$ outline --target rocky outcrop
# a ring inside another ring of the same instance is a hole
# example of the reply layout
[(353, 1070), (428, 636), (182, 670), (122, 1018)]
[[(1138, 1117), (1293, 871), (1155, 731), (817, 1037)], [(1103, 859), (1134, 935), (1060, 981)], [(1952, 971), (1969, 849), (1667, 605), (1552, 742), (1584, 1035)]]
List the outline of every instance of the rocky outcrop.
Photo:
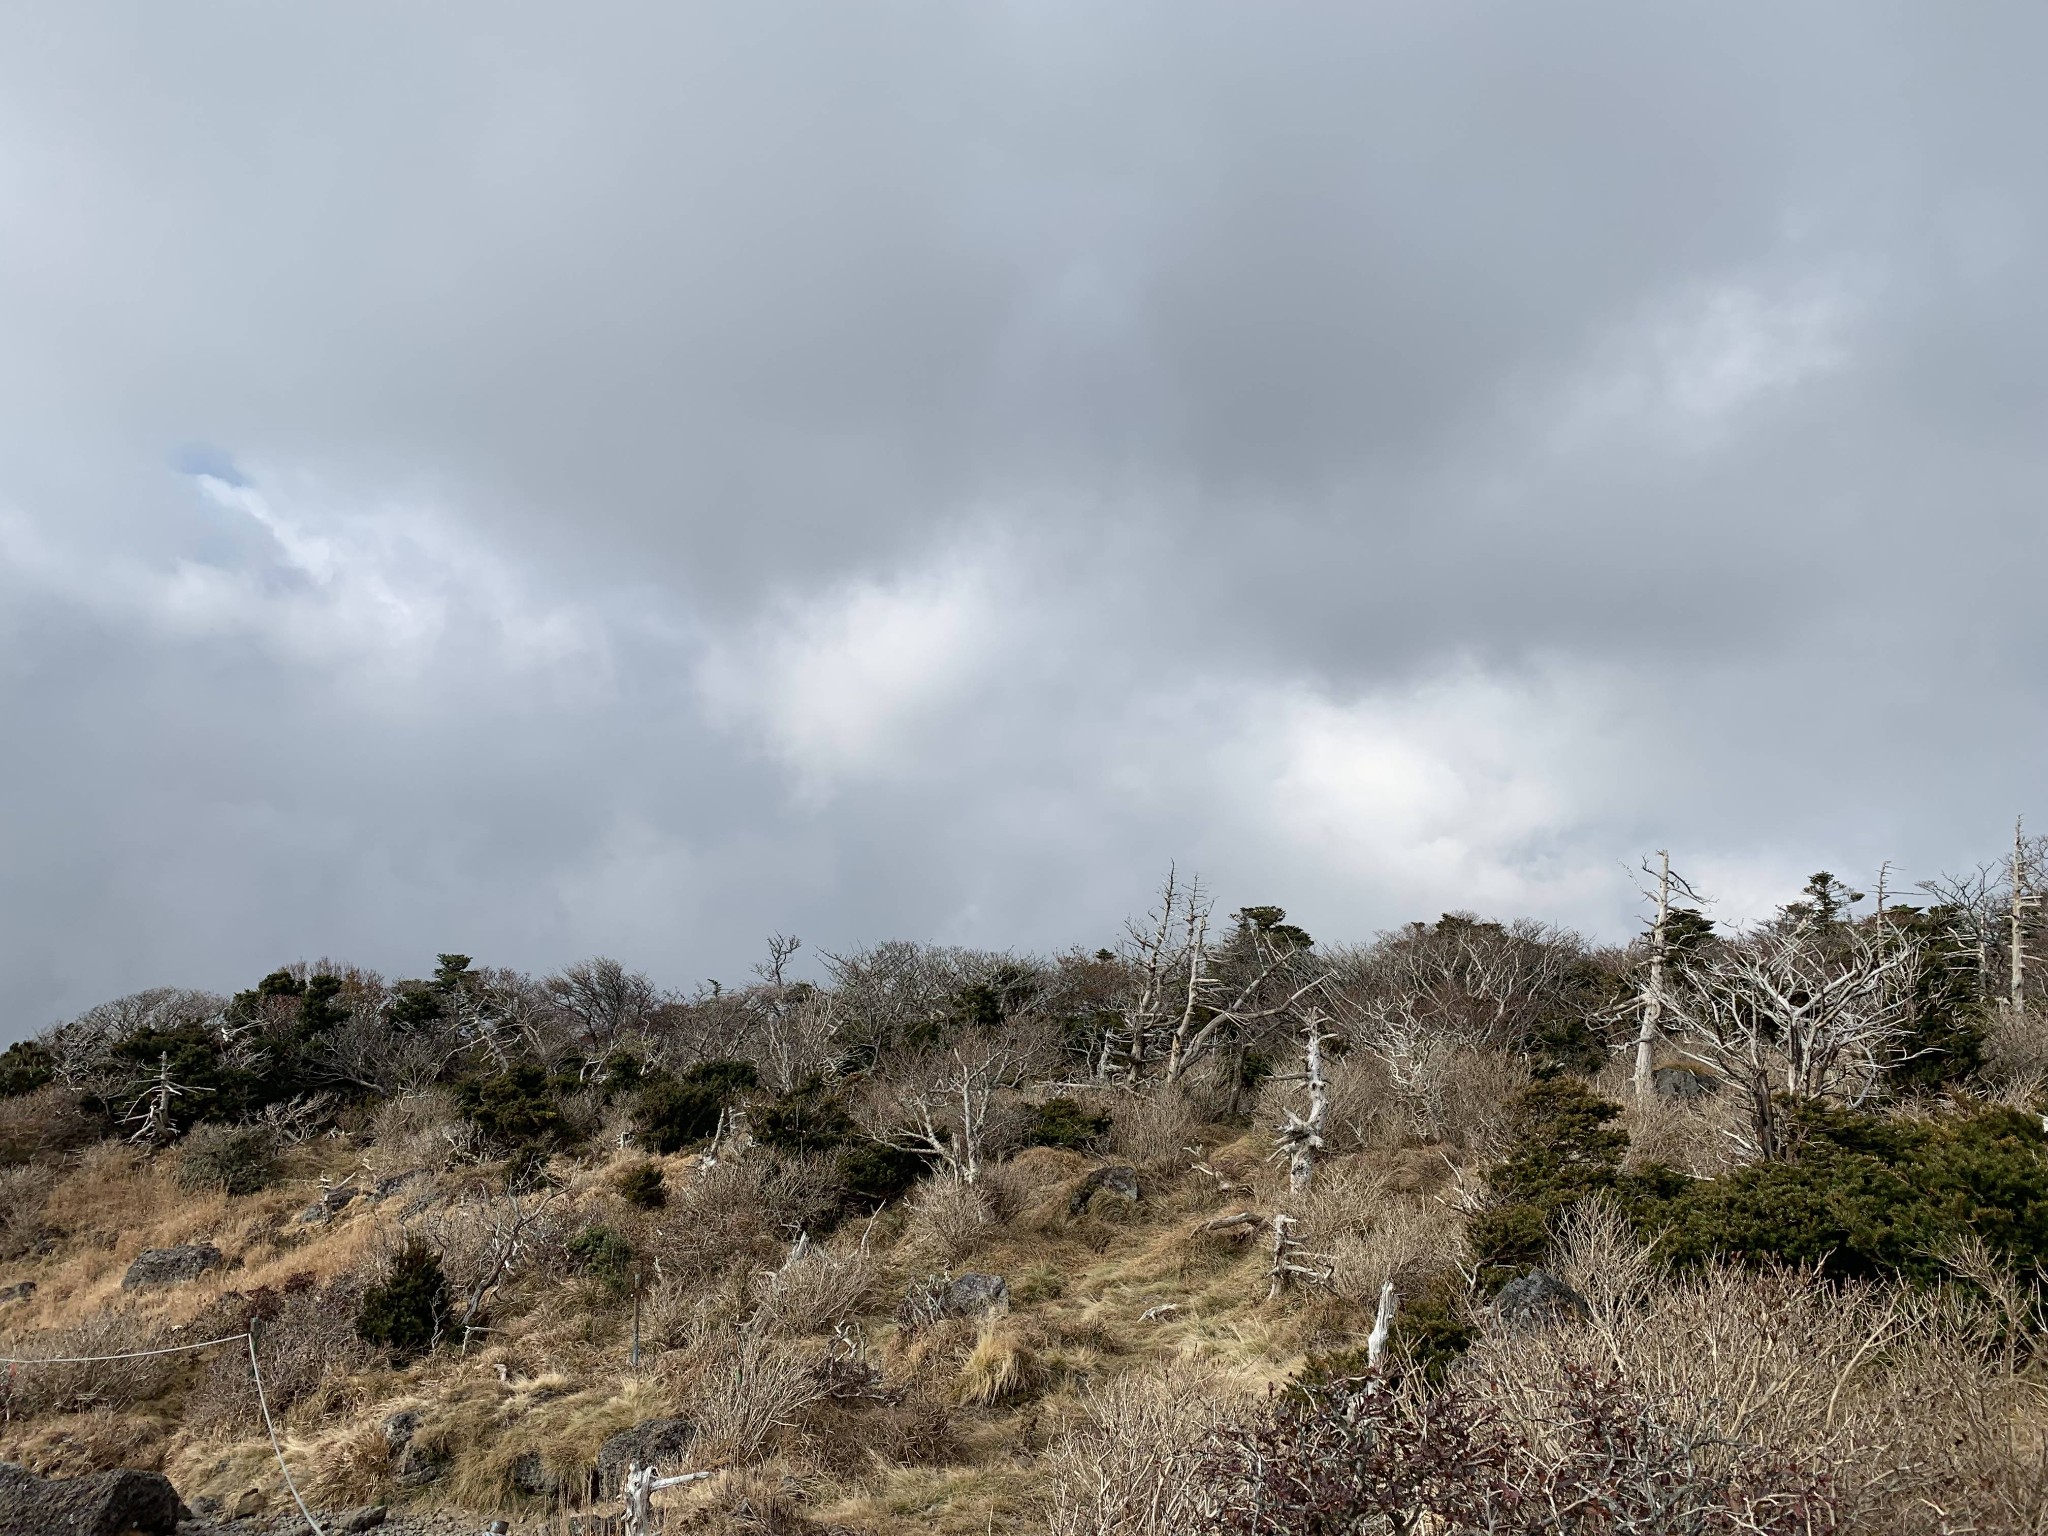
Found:
[(186, 1283), (223, 1264), (222, 1250), (210, 1244), (195, 1244), (168, 1248), (144, 1250), (131, 1264), (121, 1283), (124, 1290), (145, 1287)]
[(1504, 1286), (1494, 1301), (1494, 1312), (1503, 1326), (1516, 1330), (1542, 1327), (1561, 1320), (1568, 1315), (1588, 1315), (1587, 1303), (1575, 1290), (1545, 1270), (1533, 1269)]
[(1069, 1201), (1068, 1214), (1071, 1219), (1080, 1216), (1099, 1193), (1108, 1192), (1136, 1205), (1143, 1198), (1136, 1170), (1126, 1165), (1109, 1165), (1094, 1169), (1081, 1183)]
[(1659, 1096), (1683, 1100), (1703, 1098), (1718, 1091), (1719, 1085), (1704, 1073), (1685, 1066), (1666, 1066), (1654, 1070), (1652, 1074), (1653, 1092)]
[(0, 1463), (0, 1536), (174, 1536), (179, 1522), (189, 1514), (171, 1483), (159, 1473), (122, 1469), (79, 1478), (45, 1480), (16, 1464)]
[(610, 1497), (617, 1493), (630, 1466), (655, 1467), (663, 1476), (684, 1470), (682, 1463), (695, 1434), (695, 1425), (688, 1420), (674, 1417), (644, 1420), (607, 1438), (598, 1450), (597, 1465), (600, 1497)]
[(1007, 1311), (1010, 1299), (1007, 1282), (1003, 1276), (987, 1273), (969, 1272), (956, 1277), (946, 1288), (941, 1299), (941, 1315), (952, 1317), (977, 1317), (990, 1312)]

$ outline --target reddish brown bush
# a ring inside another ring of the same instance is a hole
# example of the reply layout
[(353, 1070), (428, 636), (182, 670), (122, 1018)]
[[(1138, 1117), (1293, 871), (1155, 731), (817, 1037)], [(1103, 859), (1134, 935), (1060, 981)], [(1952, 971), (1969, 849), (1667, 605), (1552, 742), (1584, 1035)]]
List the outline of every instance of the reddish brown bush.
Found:
[(1840, 1514), (1826, 1473), (1750, 1447), (1686, 1434), (1669, 1423), (1652, 1404), (1611, 1378), (1572, 1366), (1558, 1398), (1558, 1417), (1540, 1427), (1514, 1422), (1455, 1381), (1433, 1393), (1377, 1375), (1280, 1396), (1262, 1418), (1219, 1435), (1211, 1445), (1203, 1480), (1211, 1490), (1207, 1528), (1234, 1536), (1413, 1536), (1798, 1536), (1816, 1536), (1841, 1529)]

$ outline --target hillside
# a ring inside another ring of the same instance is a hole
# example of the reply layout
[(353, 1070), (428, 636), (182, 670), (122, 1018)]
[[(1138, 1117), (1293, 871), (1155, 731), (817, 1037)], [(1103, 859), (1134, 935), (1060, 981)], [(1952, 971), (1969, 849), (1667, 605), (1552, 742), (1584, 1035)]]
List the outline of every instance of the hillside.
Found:
[(1348, 947), (1317, 939), (1263, 906), (1215, 922), (1201, 893), (1172, 886), (1117, 947), (1043, 960), (899, 944), (836, 958), (798, 982), (794, 940), (776, 940), (754, 983), (675, 997), (609, 961), (533, 979), (445, 954), (431, 977), (394, 983), (335, 962), (288, 966), (233, 997), (159, 990), (104, 1005), (0, 1056), (0, 1321), (9, 1355), (34, 1360), (128, 1354), (226, 1337), (230, 1343), (106, 1364), (18, 1365), (9, 1373), (0, 1456), (47, 1477), (154, 1468), (222, 1530), (299, 1529), (236, 1336), (253, 1330), (265, 1393), (300, 1491), (332, 1529), (365, 1508), (529, 1531), (609, 1530), (630, 1465), (710, 1475), (652, 1495), (667, 1530), (1154, 1533), (1340, 1530), (2033, 1532), (2048, 1529), (2048, 1451), (2037, 1354), (2048, 1243), (2047, 1016), (1995, 934), (2007, 893), (1855, 916), (1848, 892), (1821, 875), (1770, 924), (1736, 935), (1676, 906), (1628, 949), (1457, 914)]

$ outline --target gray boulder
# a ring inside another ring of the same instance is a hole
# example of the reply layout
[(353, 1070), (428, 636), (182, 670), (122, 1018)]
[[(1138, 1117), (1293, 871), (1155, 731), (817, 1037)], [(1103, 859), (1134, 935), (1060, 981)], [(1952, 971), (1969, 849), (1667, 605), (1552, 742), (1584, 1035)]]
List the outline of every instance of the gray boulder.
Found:
[(682, 1417), (646, 1419), (605, 1439), (597, 1454), (598, 1496), (613, 1497), (621, 1490), (626, 1472), (634, 1465), (654, 1467), (665, 1475), (683, 1470), (683, 1460), (695, 1435), (695, 1425)]
[(514, 1491), (524, 1496), (542, 1498), (556, 1498), (568, 1491), (574, 1479), (567, 1478), (547, 1465), (539, 1451), (527, 1451), (518, 1456), (510, 1466), (510, 1480)]
[(420, 1443), (417, 1433), (423, 1420), (419, 1410), (407, 1409), (392, 1414), (383, 1421), (382, 1431), (392, 1453), (392, 1469), (396, 1482), (407, 1488), (423, 1487), (441, 1479), (449, 1458), (445, 1450)]
[(414, 1169), (400, 1172), (379, 1178), (369, 1192), (369, 1198), (373, 1204), (383, 1201), (399, 1191), (407, 1185), (423, 1176), (424, 1170)]
[(1494, 1301), (1495, 1313), (1502, 1325), (1513, 1330), (1537, 1328), (1559, 1321), (1567, 1315), (1587, 1316), (1589, 1308), (1583, 1298), (1568, 1285), (1542, 1269), (1533, 1269), (1504, 1286)]
[(1682, 1100), (1702, 1098), (1719, 1091), (1719, 1085), (1703, 1073), (1685, 1066), (1667, 1066), (1653, 1070), (1652, 1087), (1655, 1095)]
[(954, 1278), (944, 1291), (940, 1305), (941, 1315), (951, 1317), (976, 1317), (987, 1313), (1008, 1310), (1009, 1295), (1006, 1278), (994, 1274), (970, 1272)]
[(37, 1282), (29, 1280), (25, 1280), (0, 1288), (0, 1303), (25, 1300), (33, 1297), (37, 1289)]
[(1083, 1180), (1069, 1201), (1068, 1214), (1071, 1219), (1080, 1216), (1097, 1194), (1106, 1191), (1135, 1204), (1143, 1199), (1136, 1170), (1126, 1165), (1110, 1165), (1095, 1169)]
[(357, 1197), (365, 1193), (364, 1189), (356, 1183), (352, 1176), (324, 1190), (320, 1198), (301, 1212), (298, 1219), (301, 1223), (311, 1224), (324, 1223), (340, 1213)]
[(178, 1522), (189, 1514), (170, 1482), (159, 1473), (123, 1469), (80, 1478), (44, 1480), (17, 1464), (0, 1463), (0, 1536), (174, 1536)]
[(122, 1290), (188, 1282), (221, 1265), (223, 1261), (221, 1250), (211, 1244), (195, 1244), (168, 1248), (146, 1250), (139, 1254), (124, 1275)]

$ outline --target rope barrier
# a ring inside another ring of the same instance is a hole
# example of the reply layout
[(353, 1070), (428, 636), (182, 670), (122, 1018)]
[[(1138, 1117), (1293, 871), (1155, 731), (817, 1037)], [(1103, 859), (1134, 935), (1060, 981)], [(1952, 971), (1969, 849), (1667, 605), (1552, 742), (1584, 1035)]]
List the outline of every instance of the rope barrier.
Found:
[(248, 1337), (247, 1333), (237, 1333), (212, 1340), (148, 1350), (90, 1357), (12, 1357), (0, 1356), (0, 1362), (11, 1366), (68, 1363), (101, 1363), (143, 1358), (197, 1350), (240, 1341)]
[(300, 1512), (315, 1536), (326, 1535), (307, 1507), (290, 1473), (271, 1415), (261, 1378), (253, 1328), (245, 1336), (248, 1346), (253, 1379), (263, 1419), (285, 1482)]
[(195, 1343), (92, 1357), (18, 1357), (0, 1356), (0, 1361), (9, 1367), (10, 1386), (16, 1369), (24, 1365), (109, 1363), (195, 1351), (240, 1341), (247, 1344), (253, 1381), (263, 1421), (286, 1486), (306, 1523), (315, 1536), (327, 1536), (303, 1500), (292, 1477), (272, 1418), (262, 1380), (254, 1332), (253, 1330)]

